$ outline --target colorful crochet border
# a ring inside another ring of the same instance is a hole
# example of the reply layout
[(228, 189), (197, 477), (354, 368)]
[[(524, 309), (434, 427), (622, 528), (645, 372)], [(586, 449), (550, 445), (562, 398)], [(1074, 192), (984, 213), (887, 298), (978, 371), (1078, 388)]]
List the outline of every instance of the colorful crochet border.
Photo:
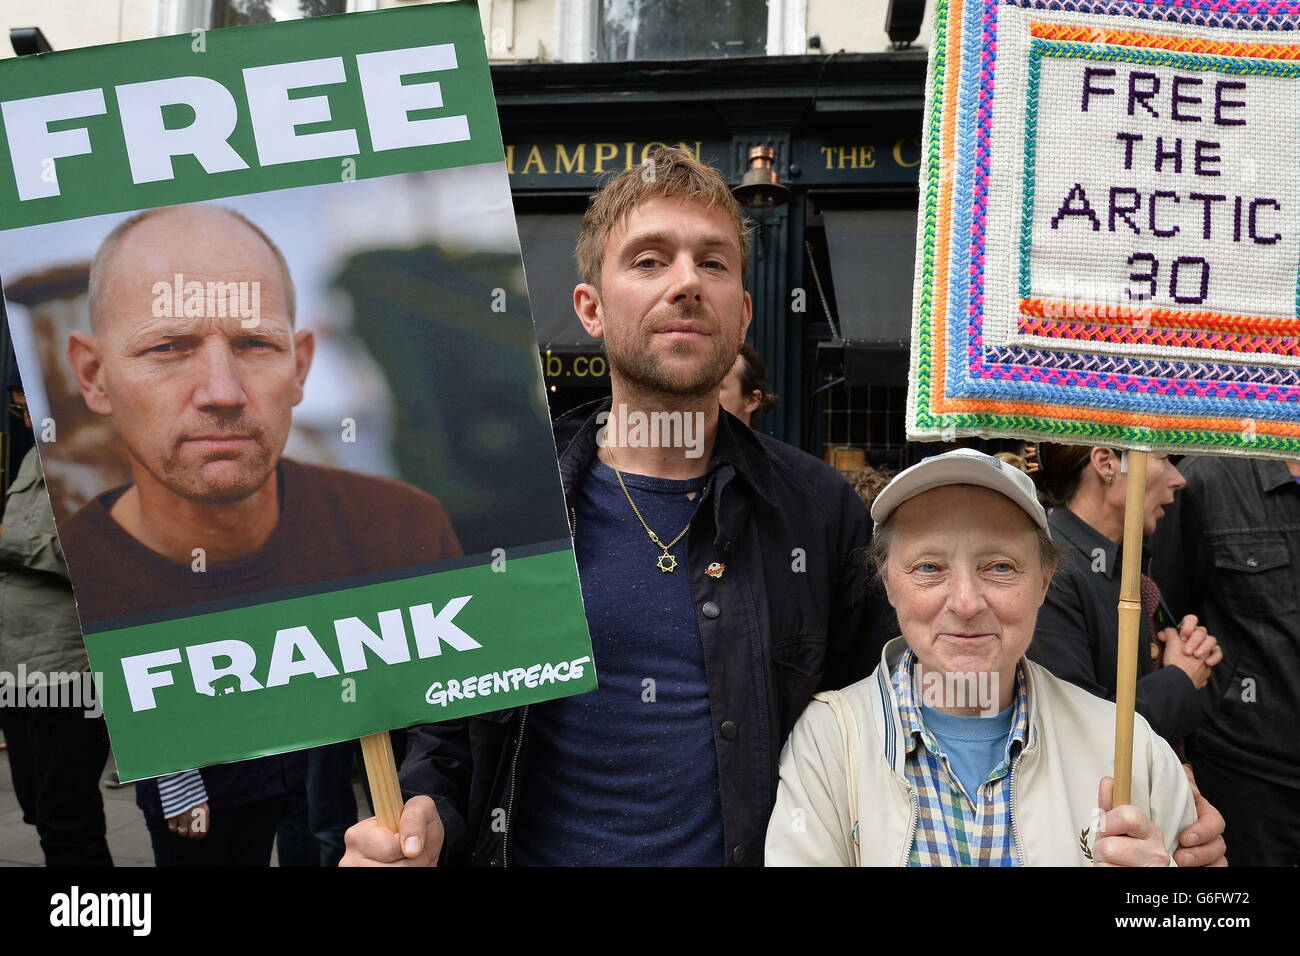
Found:
[[(1220, 43), (1142, 33), (1031, 22), (1026, 109), (1019, 270), (1021, 332), (1102, 342), (1136, 341), (1140, 339), (1117, 339), (1109, 329), (1071, 326), (1071, 333), (1034, 331), (1043, 327), (1035, 318), (1090, 317), (1106, 324), (1140, 324), (1194, 330), (1182, 338), (1163, 337), (1146, 343), (1189, 348), (1211, 348), (1252, 353), (1286, 349), (1286, 343), (1280, 337), (1300, 333), (1300, 318), (1285, 319), (1166, 309), (1123, 309), (1112, 306), (1048, 302), (1032, 297), (1031, 263), (1038, 123), (1042, 62), (1045, 57), (1126, 62), (1143, 65), (1165, 65), (1204, 70), (1207, 55), (1236, 58), (1216, 64), (1216, 72), (1300, 78), (1300, 63), (1272, 63), (1268, 60), (1300, 61), (1300, 44)], [(1300, 317), (1300, 267), (1296, 271), (1296, 313)], [(1279, 337), (1264, 343), (1248, 337), (1269, 333)], [(1238, 335), (1197, 336), (1196, 330)], [(1150, 47), (1154, 49), (1113, 49), (1117, 46)]]
[[(1238, 71), (1292, 76), (1299, 67), (1300, 15), (1300, 3), (1050, 0), (939, 0), (928, 76), (908, 436), (919, 439), (949, 439), (961, 434), (991, 434), (1230, 454), (1300, 457), (1300, 354), (1293, 320), (1172, 310), (1068, 317), (1055, 303), (1033, 301), (1020, 271), (1022, 300), (1008, 306), (1020, 330), (1039, 339), (1060, 338), (1066, 351), (1024, 344), (986, 349), (983, 340), (984, 309), (999, 307), (985, 299), (986, 237), (999, 6), (1142, 19), (1155, 27), (1149, 32), (1122, 23), (1083, 34), (1054, 26), (1032, 41), (1056, 55), (1097, 55), (1101, 38), (1105, 57), (1171, 65), (1191, 57), (1242, 56)], [(1250, 31), (1249, 38), (1222, 44), (1158, 34), (1160, 22)], [(1124, 354), (1103, 355), (1077, 349), (1090, 341), (1124, 348)], [(1026, 150), (1025, 186), (1033, 183), (1033, 148)], [(1213, 361), (1219, 356), (1236, 359), (1259, 354), (1261, 364)], [(1187, 359), (1185, 353), (1198, 349), (1211, 361)], [(1019, 247), (1023, 263), (1029, 241), (1022, 231)]]

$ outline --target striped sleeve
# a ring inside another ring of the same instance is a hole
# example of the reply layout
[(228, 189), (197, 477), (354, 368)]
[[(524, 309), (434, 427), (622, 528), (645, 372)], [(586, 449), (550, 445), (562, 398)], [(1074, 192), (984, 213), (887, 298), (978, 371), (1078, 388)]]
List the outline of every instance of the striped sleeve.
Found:
[(163, 776), (158, 779), (158, 784), (163, 816), (169, 819), (208, 801), (208, 797), (200, 770), (191, 770)]

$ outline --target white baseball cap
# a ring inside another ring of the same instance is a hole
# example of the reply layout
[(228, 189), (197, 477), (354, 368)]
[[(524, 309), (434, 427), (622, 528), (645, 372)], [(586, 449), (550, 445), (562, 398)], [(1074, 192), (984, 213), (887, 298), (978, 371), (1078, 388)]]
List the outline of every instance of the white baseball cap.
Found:
[(913, 497), (942, 486), (964, 484), (979, 486), (1001, 493), (1018, 505), (1040, 528), (1047, 529), (1047, 516), (1038, 499), (1032, 479), (1023, 471), (996, 458), (972, 449), (963, 448), (926, 458), (896, 475), (874, 500), (870, 513), (877, 527), (886, 521), (896, 508)]

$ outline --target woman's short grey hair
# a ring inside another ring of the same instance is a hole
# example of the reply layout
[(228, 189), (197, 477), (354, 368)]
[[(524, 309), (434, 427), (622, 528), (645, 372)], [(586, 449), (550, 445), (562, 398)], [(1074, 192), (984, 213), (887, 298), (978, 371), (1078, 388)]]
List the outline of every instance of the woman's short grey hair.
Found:
[[(877, 527), (866, 551), (866, 559), (868, 567), (877, 577), (883, 578), (893, 532), (894, 513)], [(1052, 539), (1047, 529), (1041, 528), (1034, 524), (1041, 566), (1045, 577), (1050, 580), (1064, 556), (1064, 549)]]

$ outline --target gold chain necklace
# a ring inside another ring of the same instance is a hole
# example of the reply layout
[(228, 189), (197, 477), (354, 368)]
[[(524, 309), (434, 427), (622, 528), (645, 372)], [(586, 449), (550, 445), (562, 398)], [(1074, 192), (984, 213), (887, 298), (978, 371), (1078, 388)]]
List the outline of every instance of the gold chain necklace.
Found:
[[(655, 563), (662, 572), (669, 573), (674, 571), (678, 563), (676, 557), (669, 551), (688, 533), (690, 522), (666, 545), (648, 525), (635, 504), (625, 484), (611, 447), (607, 445), (606, 450), (610, 456), (612, 466), (621, 487), (635, 515), (652, 542), (664, 552)], [(701, 503), (709, 490), (707, 481), (700, 495)], [(699, 508), (699, 501), (695, 507)]]

